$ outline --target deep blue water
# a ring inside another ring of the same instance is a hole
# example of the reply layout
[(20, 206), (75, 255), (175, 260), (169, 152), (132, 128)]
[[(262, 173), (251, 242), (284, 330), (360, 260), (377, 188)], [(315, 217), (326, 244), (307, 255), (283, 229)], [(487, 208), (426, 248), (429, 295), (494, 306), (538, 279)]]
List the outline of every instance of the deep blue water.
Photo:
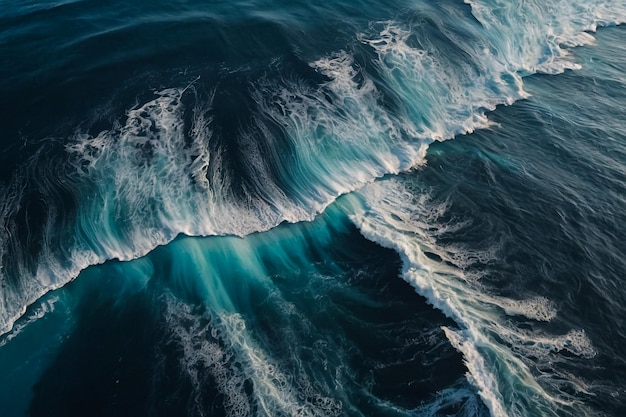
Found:
[(626, 227), (626, 29), (626, 4), (620, 1), (395, 1), (279, 2), (275, 0), (222, 2), (176, 1), (130, 2), (77, 0), (53, 2), (3, 1), (0, 15), (0, 416), (493, 416), (626, 416)]

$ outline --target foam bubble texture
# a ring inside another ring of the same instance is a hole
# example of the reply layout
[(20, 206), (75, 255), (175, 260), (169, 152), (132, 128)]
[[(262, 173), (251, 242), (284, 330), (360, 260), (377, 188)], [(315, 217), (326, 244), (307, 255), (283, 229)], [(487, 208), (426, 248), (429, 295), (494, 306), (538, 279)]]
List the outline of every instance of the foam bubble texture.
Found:
[[(430, 303), (456, 322), (461, 330), (444, 329), (449, 340), (464, 356), (469, 372), (468, 378), (477, 388), (481, 397), (494, 416), (527, 415), (542, 415), (558, 406), (575, 407), (577, 400), (562, 393), (555, 394), (565, 376), (554, 364), (568, 359), (560, 353), (565, 352), (589, 359), (595, 355), (593, 345), (582, 330), (573, 329), (562, 335), (552, 335), (540, 330), (532, 331), (516, 324), (507, 316), (520, 316), (535, 322), (551, 321), (557, 313), (554, 303), (542, 296), (532, 296), (526, 299), (516, 300), (492, 294), (480, 282), (481, 276), (466, 277), (465, 268), (480, 259), (491, 259), (498, 249), (487, 248), (484, 256), (478, 255), (476, 249), (463, 254), (462, 248), (438, 245), (438, 238), (442, 232), (454, 227), (447, 221), (442, 223), (439, 218), (446, 212), (446, 204), (432, 202), (426, 191), (419, 188), (416, 177), (402, 176), (379, 181), (365, 187), (348, 200), (354, 214), (351, 218), (366, 238), (397, 251), (403, 259), (403, 277)], [(518, 384), (536, 395), (522, 398), (515, 393)], [(550, 371), (538, 376), (530, 367), (540, 367)]]
[[(336, 400), (316, 391), (311, 383), (305, 380), (297, 380), (291, 375), (281, 371), (280, 363), (267, 356), (251, 337), (242, 316), (236, 313), (216, 312), (199, 315), (187, 305), (168, 295), (166, 321), (175, 341), (183, 350), (181, 365), (191, 381), (196, 397), (194, 406), (199, 414), (203, 414), (203, 391), (205, 383), (203, 374), (209, 373), (217, 385), (217, 389), (224, 395), (224, 407), (229, 417), (256, 415), (261, 416), (289, 415), (300, 416), (342, 416), (342, 404)], [(246, 384), (250, 385), (250, 390), (246, 392)]]

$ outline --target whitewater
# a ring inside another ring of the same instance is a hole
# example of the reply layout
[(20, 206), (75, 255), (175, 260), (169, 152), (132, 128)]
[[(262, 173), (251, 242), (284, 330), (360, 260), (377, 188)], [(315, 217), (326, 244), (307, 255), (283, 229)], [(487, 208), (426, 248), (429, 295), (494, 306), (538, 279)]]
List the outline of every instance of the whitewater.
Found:
[[(529, 98), (524, 79), (540, 73), (557, 77), (582, 68), (572, 54), (573, 47), (592, 46), (596, 29), (626, 23), (626, 6), (620, 2), (512, 2), (492, 0), (483, 2), (412, 2), (381, 20), (357, 19), (346, 27), (352, 38), (344, 47), (317, 53), (306, 52), (306, 64), (290, 58), (277, 58), (260, 70), (242, 67), (217, 70), (222, 79), (216, 81), (204, 73), (176, 74), (176, 85), (161, 86), (134, 98), (122, 117), (106, 104), (75, 125), (71, 137), (49, 138), (52, 148), (42, 147), (20, 163), (2, 189), (0, 243), (0, 317), (1, 349), (54, 309), (54, 292), (95, 267), (106, 267), (112, 260), (127, 261), (142, 289), (156, 268), (159, 251), (177, 253), (205, 277), (223, 277), (228, 269), (242, 269), (258, 278), (269, 274), (264, 247), (278, 257), (309, 241), (311, 249), (321, 245), (317, 229), (343, 229), (348, 221), (366, 239), (400, 255), (400, 276), (449, 321), (439, 327), (452, 348), (461, 353), (469, 385), (441, 393), (417, 408), (396, 415), (438, 415), (451, 404), (466, 401), (455, 415), (480, 415), (483, 406), (492, 417), (597, 415), (580, 397), (588, 392), (583, 383), (571, 390), (560, 389), (563, 380), (573, 379), (566, 369), (552, 365), (554, 352), (585, 361), (598, 354), (585, 329), (574, 326), (558, 331), (542, 326), (559, 316), (559, 302), (538, 294), (504, 295), (491, 292), (473, 265), (494, 263), (502, 249), (496, 240), (488, 247), (476, 248), (440, 242), (466, 225), (445, 220), (452, 203), (437, 200), (419, 180), (434, 143), (497, 127), (490, 114)], [(358, 415), (349, 400), (316, 394), (301, 400), (302, 385), (316, 386), (314, 381), (296, 382), (264, 353), (262, 343), (252, 337), (236, 301), (234, 284), (223, 279), (201, 284), (179, 283), (209, 306), (220, 306), (215, 314), (197, 311), (175, 294), (164, 296), (165, 320), (174, 331), (189, 378), (200, 386), (199, 367), (210, 368), (228, 415)], [(284, 256), (284, 264), (302, 270), (311, 256), (304, 253)], [(203, 393), (199, 390), (192, 408), (203, 416)], [(193, 236), (221, 240), (223, 247), (215, 249), (209, 241), (193, 241)], [(281, 24), (279, 16), (264, 16), (261, 8), (250, 14)], [(232, 260), (221, 268), (218, 253)], [(483, 405), (472, 399), (475, 391)]]

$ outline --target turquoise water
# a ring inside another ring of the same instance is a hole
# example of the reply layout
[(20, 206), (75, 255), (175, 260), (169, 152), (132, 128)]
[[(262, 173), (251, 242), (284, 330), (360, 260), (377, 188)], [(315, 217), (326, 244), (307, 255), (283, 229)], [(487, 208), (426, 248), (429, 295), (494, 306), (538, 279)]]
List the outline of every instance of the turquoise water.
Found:
[(76, 1), (52, 3), (7, 3), (0, 15), (0, 73), (2, 124), (0, 268), (0, 407), (9, 415), (204, 415), (621, 416), (626, 410), (624, 343), (624, 208), (626, 160), (623, 26), (626, 9), (622, 3), (401, 2), (396, 4), (331, 2), (321, 6), (278, 2), (109, 4)]

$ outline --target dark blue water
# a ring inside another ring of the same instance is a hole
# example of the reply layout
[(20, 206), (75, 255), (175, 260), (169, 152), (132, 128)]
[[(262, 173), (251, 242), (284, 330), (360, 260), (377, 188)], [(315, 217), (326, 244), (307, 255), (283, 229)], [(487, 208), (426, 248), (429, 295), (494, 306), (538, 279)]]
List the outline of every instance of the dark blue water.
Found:
[(69, 2), (4, 2), (0, 14), (0, 364), (0, 408), (2, 416), (197, 416), (623, 416), (626, 412), (626, 291), (624, 285), (626, 228), (626, 116), (625, 5), (621, 2), (401, 1), (392, 5), (373, 1), (281, 4), (277, 1), (105, 3), (82, 0)]

